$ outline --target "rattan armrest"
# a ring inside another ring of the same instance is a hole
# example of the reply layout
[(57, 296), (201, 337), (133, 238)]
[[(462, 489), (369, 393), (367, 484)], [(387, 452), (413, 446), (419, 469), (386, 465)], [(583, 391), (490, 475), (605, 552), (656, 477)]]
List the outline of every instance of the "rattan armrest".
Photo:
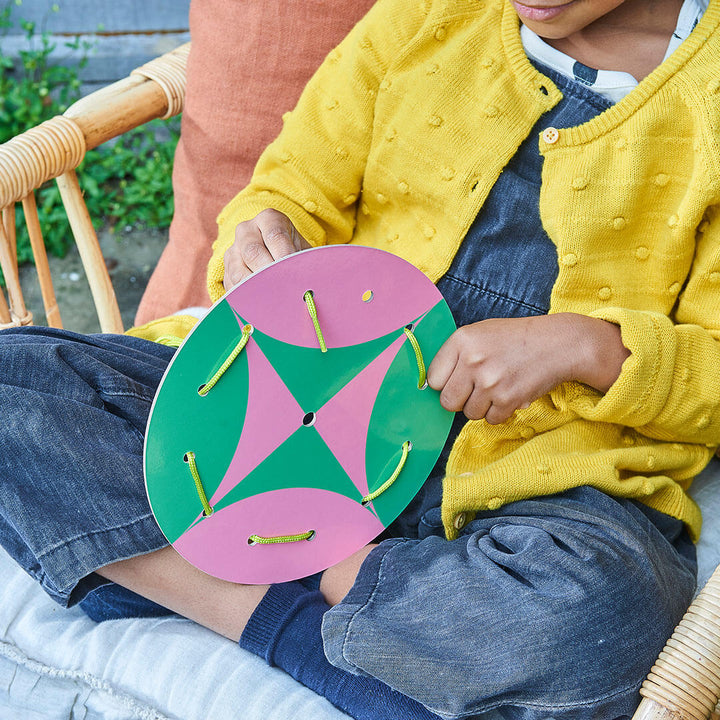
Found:
[(51, 179), (56, 179), (89, 282), (102, 330), (106, 332), (122, 332), (122, 322), (112, 286), (82, 195), (75, 172), (87, 150), (156, 118), (169, 117), (182, 111), (185, 89), (185, 68), (190, 47), (188, 43), (139, 68), (128, 77), (89, 95), (71, 106), (65, 113), (23, 133), (0, 146), (0, 207), (3, 217), (0, 223), (0, 264), (7, 283), (9, 303), (0, 291), (0, 327), (32, 324), (32, 316), (26, 309), (18, 277), (14, 212), (15, 203), (22, 202), (42, 289), (48, 324), (57, 327), (61, 326), (35, 206), (34, 191)]
[(703, 720), (714, 718), (720, 694), (720, 568), (718, 568), (694, 601), (666, 645), (639, 692), (644, 698), (633, 720)]

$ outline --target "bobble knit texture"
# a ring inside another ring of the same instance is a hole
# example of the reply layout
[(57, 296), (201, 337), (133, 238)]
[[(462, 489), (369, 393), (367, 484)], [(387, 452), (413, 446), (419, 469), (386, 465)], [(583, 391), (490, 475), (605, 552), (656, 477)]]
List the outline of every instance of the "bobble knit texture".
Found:
[[(613, 495), (634, 498), (686, 522), (696, 539), (701, 525), (699, 510), (684, 492), (720, 443), (720, 217), (720, 0), (714, 0), (690, 38), (626, 98), (584, 125), (539, 135), (544, 164), (540, 208), (543, 225), (558, 249), (559, 274), (551, 296), (551, 312), (580, 312), (619, 324), (630, 356), (614, 386), (603, 396), (577, 383), (565, 384), (499, 426), (470, 421), (457, 439), (447, 467), (442, 514), (448, 538), (458, 535), (459, 515), (588, 484)], [(409, 260), (436, 282), (447, 270), (460, 243), (500, 173), (542, 114), (562, 99), (559, 90), (529, 63), (521, 45), (517, 15), (503, 0), (381, 0), (324, 63), (285, 122), (283, 131), (260, 159), (252, 183), (222, 211), (207, 282), (214, 300), (222, 294), (223, 254), (233, 241), (236, 224), (271, 206), (287, 215), (312, 245), (350, 242), (387, 249)]]

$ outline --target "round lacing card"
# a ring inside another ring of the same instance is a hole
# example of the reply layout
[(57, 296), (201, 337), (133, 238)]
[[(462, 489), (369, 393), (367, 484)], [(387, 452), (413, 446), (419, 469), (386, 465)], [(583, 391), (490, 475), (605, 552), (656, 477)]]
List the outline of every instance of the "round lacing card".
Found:
[(411, 264), (388, 252), (352, 244), (311, 249), (293, 254), (248, 277), (219, 300), (185, 340), (166, 371), (152, 406), (145, 442), (145, 480), (151, 508), (165, 537), (184, 558), (206, 573), (235, 582), (255, 584), (288, 581), (326, 569), (364, 546), (382, 532), (410, 502), (432, 470), (449, 432), (454, 415), (440, 406), (438, 393), (426, 385), (425, 366), (456, 327), (449, 308), (434, 284)]

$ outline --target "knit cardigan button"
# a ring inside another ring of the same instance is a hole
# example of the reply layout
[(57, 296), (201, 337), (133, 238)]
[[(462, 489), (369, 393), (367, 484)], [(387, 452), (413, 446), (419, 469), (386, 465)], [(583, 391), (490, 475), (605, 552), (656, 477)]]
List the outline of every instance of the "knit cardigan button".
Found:
[(638, 260), (646, 260), (650, 254), (650, 250), (645, 246), (638, 246), (635, 251), (635, 255)]
[(610, 287), (605, 286), (598, 289), (598, 297), (602, 300), (609, 300), (612, 296), (612, 291)]
[(559, 132), (556, 128), (552, 127), (548, 127), (543, 131), (542, 136), (543, 140), (548, 144), (553, 144), (557, 142), (559, 138)]
[(576, 265), (578, 260), (576, 253), (568, 253), (563, 255), (561, 259), (562, 264), (567, 267), (572, 267)]

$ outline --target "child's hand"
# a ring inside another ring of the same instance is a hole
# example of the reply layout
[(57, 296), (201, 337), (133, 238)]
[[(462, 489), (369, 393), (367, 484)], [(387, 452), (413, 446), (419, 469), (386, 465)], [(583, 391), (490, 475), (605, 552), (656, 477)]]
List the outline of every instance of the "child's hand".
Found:
[(471, 419), (485, 418), (491, 424), (503, 423), (518, 409), (525, 407), (563, 382), (573, 380), (583, 382), (605, 393), (618, 377), (623, 363), (630, 353), (622, 344), (619, 327), (606, 321), (570, 313), (511, 319), (491, 319), (461, 327), (443, 344), (430, 365), (427, 376), (429, 385), (440, 392), (441, 405), (450, 411), (462, 411)]
[(297, 231), (287, 216), (275, 209), (266, 209), (250, 220), (237, 224), (234, 243), (224, 254), (224, 265), (225, 269), (223, 282), (225, 289), (229, 289), (254, 272), (270, 264), (274, 261), (310, 246), (307, 242)]

